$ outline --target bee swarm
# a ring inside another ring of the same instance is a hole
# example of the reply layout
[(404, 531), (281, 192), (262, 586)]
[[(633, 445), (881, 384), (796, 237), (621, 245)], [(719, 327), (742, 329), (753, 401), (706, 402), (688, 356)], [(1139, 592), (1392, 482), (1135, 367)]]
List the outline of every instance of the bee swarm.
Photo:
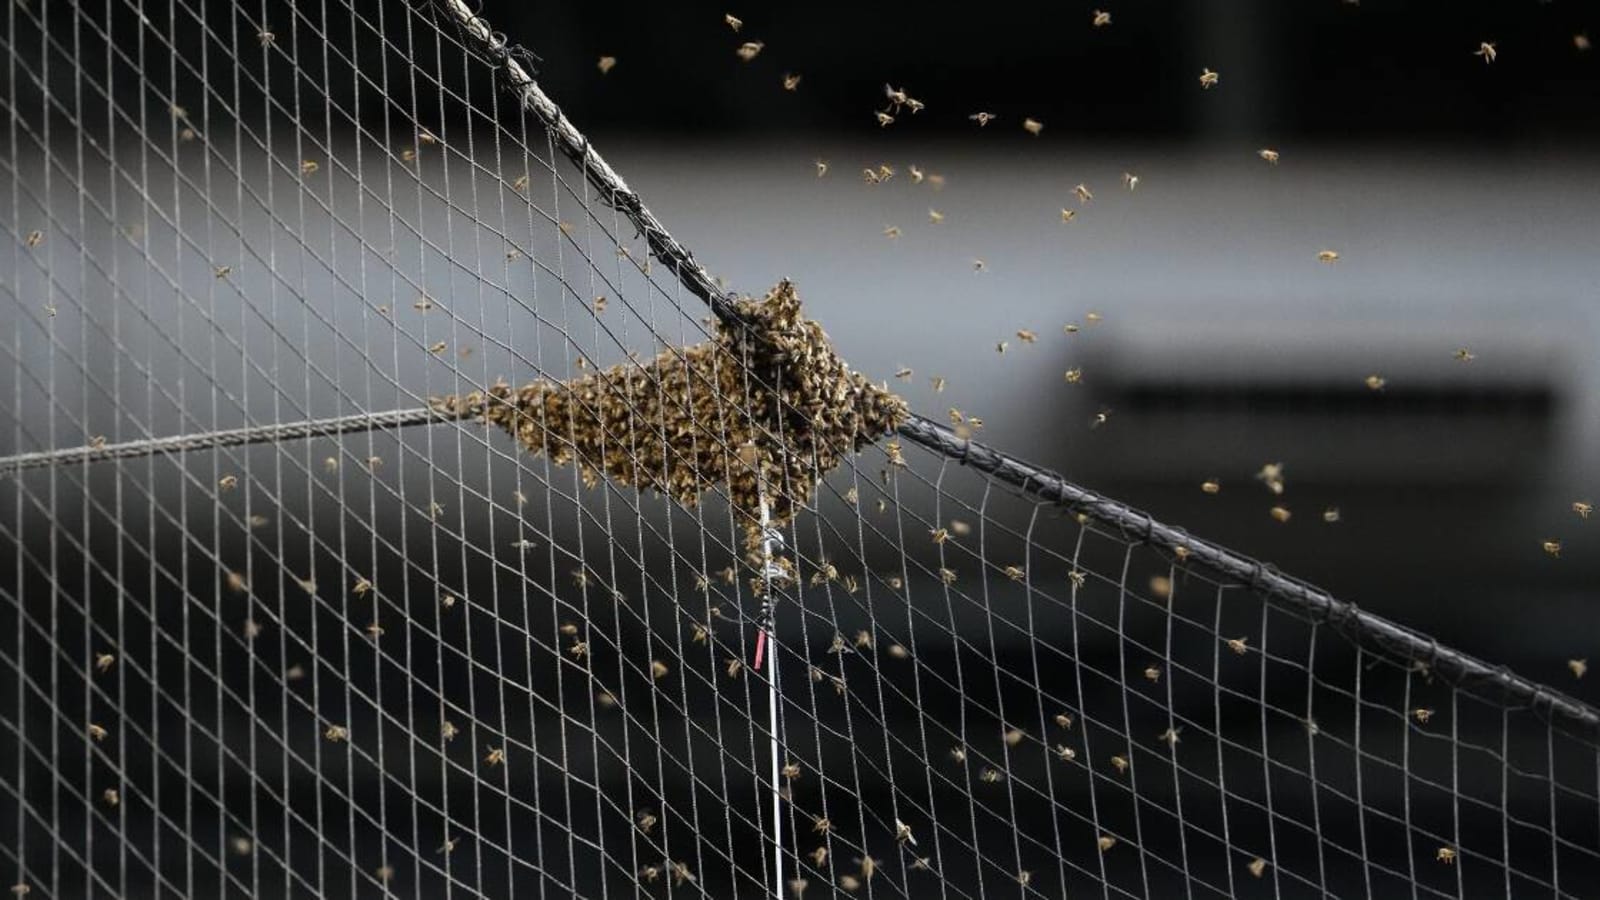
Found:
[(764, 486), (772, 525), (782, 527), (811, 498), (819, 476), (837, 466), (844, 456), (893, 431), (908, 416), (907, 402), (852, 371), (834, 351), (820, 325), (801, 316), (801, 303), (791, 282), (784, 280), (759, 301), (747, 297), (736, 302), (743, 325), (720, 324), (712, 341), (660, 354), (649, 364), (624, 364), (562, 382), (541, 381), (514, 388), (502, 383), (481, 392), (433, 399), (432, 409), (455, 419), (480, 418), (509, 432), (531, 453), (547, 452), (556, 464), (577, 463), (585, 483), (593, 487), (603, 473), (620, 482), (664, 493), (690, 507), (710, 484), (726, 482), (734, 506), (742, 515), (747, 546), (754, 557), (760, 541), (760, 497)]

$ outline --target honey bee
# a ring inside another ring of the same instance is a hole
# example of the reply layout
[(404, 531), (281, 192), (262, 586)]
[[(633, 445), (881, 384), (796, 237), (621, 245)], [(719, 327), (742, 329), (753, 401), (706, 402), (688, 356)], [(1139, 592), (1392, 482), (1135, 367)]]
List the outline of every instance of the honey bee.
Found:
[[(523, 174), (514, 179), (512, 186), (513, 190), (519, 192), (525, 191), (528, 187), (531, 180), (527, 174)], [(565, 233), (570, 233), (571, 226), (564, 223), (560, 224), (567, 226), (562, 229)]]
[(24, 242), (26, 247), (30, 248), (35, 248), (42, 243), (44, 236), (41, 230), (31, 230), (25, 237)]
[(442, 354), (447, 348), (447, 341), (438, 341), (430, 346), (428, 349), (430, 353), (437, 355)]
[(1174, 548), (1174, 554), (1180, 562), (1187, 560), (1191, 554), (1192, 551), (1186, 546), (1181, 545)]
[(1248, 652), (1247, 637), (1238, 637), (1240, 638), (1227, 639), (1225, 642), (1229, 650), (1238, 655), (1244, 655)]
[(995, 120), (999, 117), (991, 113), (981, 111), (968, 116), (969, 120), (975, 121), (980, 127), (984, 127), (990, 122)]
[(1559, 540), (1551, 539), (1547, 539), (1542, 542), (1541, 546), (1545, 553), (1554, 558), (1560, 558), (1560, 554), (1562, 549), (1562, 544)]
[(1586, 659), (1571, 659), (1567, 661), (1567, 666), (1572, 673), (1574, 678), (1582, 679), (1587, 672), (1587, 663)]
[(802, 898), (809, 885), (809, 880), (803, 877), (792, 878), (788, 883), (791, 891), (796, 898)]
[(926, 107), (922, 101), (908, 97), (906, 101), (906, 107), (912, 114), (916, 114)]
[(1588, 519), (1594, 509), (1593, 503), (1585, 501), (1574, 501), (1571, 505), (1572, 511), (1584, 519)]
[(1098, 324), (1103, 320), (1103, 316), (1099, 312), (1091, 311), (1085, 315), (1085, 319), (1088, 325), (1092, 326)]
[(1215, 86), (1219, 83), (1219, 73), (1204, 67), (1198, 81), (1203, 89), (1209, 89)]
[(1063, 333), (1069, 335), (1077, 335), (1080, 331), (1080, 327), (1075, 323), (1066, 323), (1063, 327)]
[(96, 654), (94, 666), (102, 673), (107, 672), (115, 663), (115, 655), (108, 652)]
[(1371, 374), (1365, 378), (1365, 384), (1371, 390), (1376, 392), (1383, 391), (1386, 386), (1386, 379), (1377, 374)]
[(1004, 777), (1000, 771), (989, 767), (985, 767), (980, 772), (980, 781), (987, 784), (995, 784), (1003, 781)]
[(1102, 852), (1110, 850), (1117, 842), (1117, 838), (1107, 835), (1102, 835), (1097, 840), (1098, 849)]
[(299, 664), (294, 664), (285, 671), (285, 680), (290, 682), (297, 681), (303, 678), (305, 674), (305, 670), (303, 666)]
[(504, 752), (502, 748), (491, 748), (485, 758), (485, 763), (491, 766), (502, 764), (504, 761)]
[(802, 773), (801, 765), (796, 762), (790, 760), (781, 768), (780, 772), (783, 777), (790, 780), (798, 779)]
[(921, 184), (926, 177), (923, 171), (915, 164), (908, 165), (908, 172), (914, 184)]
[(1258, 857), (1248, 864), (1247, 868), (1252, 876), (1259, 879), (1263, 877), (1267, 864), (1266, 860)]
[(1059, 759), (1070, 762), (1075, 760), (1076, 756), (1076, 751), (1064, 744), (1060, 744), (1055, 748), (1055, 752)]
[(1463, 347), (1455, 350), (1452, 355), (1455, 360), (1465, 363), (1473, 361), (1476, 357), (1467, 348)]
[(448, 742), (453, 740), (459, 734), (459, 729), (450, 720), (444, 720), (442, 724), (441, 732), (442, 739)]
[(1025, 736), (1024, 730), (1017, 728), (1012, 728), (1003, 732), (1002, 737), (1005, 744), (1010, 747), (1016, 747), (1021, 743)]
[(895, 821), (896, 841), (900, 844), (908, 844), (914, 846), (918, 843), (913, 834), (910, 826), (896, 818)]
[(817, 868), (821, 868), (826, 862), (828, 855), (827, 847), (823, 845), (819, 845), (808, 855), (811, 859)]
[(639, 812), (635, 818), (637, 826), (644, 834), (650, 834), (654, 827), (658, 822), (658, 818), (651, 809), (644, 809)]
[(320, 162), (310, 159), (303, 159), (299, 167), (302, 175), (307, 176), (313, 175), (320, 170)]
[(607, 55), (608, 56), (600, 56), (597, 62), (597, 67), (602, 75), (608, 74), (617, 63), (616, 57)]
[(220, 279), (226, 278), (231, 272), (233, 268), (229, 265), (221, 265), (213, 267), (213, 273), (215, 278)]
[(1083, 375), (1082, 369), (1075, 367), (1067, 370), (1064, 374), (1064, 379), (1067, 384), (1077, 384), (1081, 382)]
[(237, 476), (231, 475), (226, 475), (219, 479), (218, 486), (221, 491), (230, 491), (236, 488), (238, 483)]
[(827, 834), (831, 829), (831, 821), (825, 816), (814, 817), (812, 829), (814, 833), (821, 834)]
[(1271, 165), (1277, 165), (1280, 159), (1280, 152), (1271, 148), (1262, 148), (1256, 152), (1260, 158)]
[(1221, 489), (1221, 485), (1219, 480), (1213, 478), (1202, 482), (1201, 487), (1202, 491), (1207, 494), (1214, 495), (1219, 493)]
[(1037, 339), (1037, 335), (1033, 331), (1026, 329), (1019, 329), (1016, 333), (1016, 337), (1024, 343), (1031, 344), (1035, 343)]
[(1590, 39), (1586, 33), (1578, 33), (1573, 36), (1572, 41), (1574, 46), (1578, 51), (1583, 52), (1590, 50), (1592, 45)]
[(1457, 857), (1457, 852), (1452, 848), (1445, 846), (1441, 846), (1436, 853), (1436, 860), (1447, 865), (1454, 864)]
[(563, 622), (558, 627), (559, 633), (564, 636), (573, 636), (579, 634), (579, 628), (576, 624), (569, 622)]
[(659, 660), (653, 660), (651, 663), (651, 673), (653, 680), (659, 680), (669, 674), (670, 670), (668, 666), (663, 662)]
[(736, 55), (742, 62), (749, 63), (759, 55), (764, 48), (764, 43), (760, 41), (750, 41), (742, 44), (736, 51)]
[(120, 792), (115, 788), (106, 788), (102, 794), (103, 801), (107, 806), (114, 807), (120, 805)]
[(1497, 57), (1497, 49), (1495, 44), (1491, 42), (1481, 42), (1478, 49), (1472, 54), (1482, 57), (1486, 65), (1495, 62)]
[(1002, 355), (1006, 352), (1008, 345), (1008, 341), (1001, 341), (996, 344), (996, 352)]
[(582, 659), (587, 655), (588, 651), (587, 642), (579, 641), (574, 641), (568, 648), (568, 653), (576, 659)]
[(1284, 492), (1285, 484), (1283, 473), (1284, 466), (1281, 462), (1265, 463), (1255, 477), (1265, 483), (1271, 492), (1276, 495), (1280, 495)]
[(1136, 190), (1139, 180), (1138, 176), (1129, 172), (1124, 172), (1122, 175), (1122, 181), (1125, 187), (1130, 191)]
[(1317, 259), (1321, 262), (1327, 264), (1331, 264), (1336, 262), (1340, 259), (1340, 255), (1337, 251), (1324, 249), (1317, 253)]
[(1417, 708), (1412, 711), (1413, 716), (1419, 724), (1428, 724), (1433, 716), (1435, 711), (1430, 708)]
[(848, 892), (853, 892), (860, 888), (860, 880), (854, 876), (849, 874), (844, 874), (839, 876), (839, 886)]
[(942, 191), (946, 183), (946, 178), (942, 174), (934, 173), (927, 174), (927, 180), (931, 187), (936, 191)]
[(593, 309), (597, 314), (605, 311), (608, 305), (608, 299), (604, 296), (596, 296), (592, 302)]
[(1158, 735), (1157, 739), (1165, 743), (1170, 747), (1175, 746), (1180, 740), (1180, 736), (1181, 728), (1170, 727)]
[(1290, 519), (1292, 515), (1291, 511), (1286, 507), (1281, 505), (1275, 505), (1269, 511), (1272, 518), (1280, 523), (1287, 523)]
[(1125, 774), (1129, 767), (1130, 763), (1125, 757), (1118, 755), (1113, 755), (1110, 760), (1112, 767), (1120, 774)]
[(1149, 582), (1150, 594), (1157, 599), (1164, 600), (1170, 598), (1172, 591), (1172, 583), (1169, 577), (1162, 575), (1152, 575)]
[(445, 842), (440, 847), (437, 852), (448, 855), (453, 851), (460, 842), (460, 838), (446, 838)]
[(983, 272), (987, 270), (987, 264), (982, 258), (974, 258), (972, 265), (974, 272)]
[(1060, 211), (1060, 219), (1062, 223), (1069, 223), (1075, 219), (1077, 214), (1076, 211), (1063, 207)]
[(1149, 664), (1143, 671), (1143, 676), (1149, 681), (1153, 683), (1159, 683), (1162, 674), (1162, 670), (1157, 664)]
[(1075, 588), (1082, 588), (1086, 583), (1086, 575), (1081, 571), (1075, 570), (1069, 573), (1069, 580)]
[(884, 89), (886, 98), (890, 101), (892, 108), (898, 111), (899, 108), (907, 103), (910, 98), (903, 88), (899, 89), (895, 89), (891, 85), (885, 84)]
[(1091, 419), (1089, 426), (1092, 429), (1097, 429), (1107, 424), (1111, 413), (1110, 408), (1104, 408)]
[(883, 231), (884, 236), (891, 240), (897, 239), (901, 234), (901, 229), (897, 226), (890, 225), (885, 227)]
[(738, 677), (742, 669), (742, 661), (737, 657), (731, 657), (726, 660), (725, 670), (728, 678), (732, 679)]
[(384, 628), (377, 622), (372, 622), (365, 628), (370, 637), (375, 640), (384, 634)]
[(942, 583), (946, 585), (952, 585), (957, 581), (958, 575), (954, 570), (941, 567), (939, 570), (939, 576)]
[(906, 647), (898, 643), (895, 643), (890, 645), (887, 651), (892, 658), (899, 660), (903, 660), (909, 658), (909, 652)]
[(432, 132), (425, 128), (419, 128), (417, 131), (417, 140), (422, 144), (429, 146), (433, 146), (438, 144), (439, 140)]
[(945, 214), (931, 207), (928, 212), (930, 223), (935, 225), (944, 223), (945, 218)]
[(942, 544), (949, 538), (949, 531), (944, 528), (938, 528), (931, 531), (932, 539), (935, 544)]
[(332, 456), (324, 458), (323, 467), (326, 473), (331, 473), (336, 472), (339, 464), (337, 458)]
[(953, 760), (958, 763), (964, 763), (968, 757), (964, 747), (958, 746), (950, 749), (949, 753)]
[(1073, 191), (1080, 203), (1085, 204), (1092, 202), (1093, 196), (1090, 190), (1084, 184), (1080, 183), (1073, 188)]
[(366, 577), (360, 577), (352, 586), (352, 592), (358, 597), (363, 597), (372, 589), (373, 585)]
[(1025, 570), (1021, 567), (1013, 565), (1007, 565), (1003, 570), (1005, 575), (1011, 580), (1017, 582), (1022, 582), (1025, 578), (1026, 574)]
[(1327, 507), (1322, 514), (1322, 518), (1325, 523), (1334, 524), (1341, 521), (1342, 515), (1338, 507)]
[(1110, 13), (1097, 9), (1092, 11), (1092, 27), (1102, 27), (1110, 25), (1112, 21)]
[(743, 25), (742, 20), (729, 13), (724, 16), (725, 23), (736, 33), (740, 31)]
[(265, 48), (269, 48), (275, 44), (276, 38), (275, 33), (265, 26), (258, 30), (257, 38), (261, 47)]
[(1025, 118), (1022, 124), (1023, 128), (1032, 135), (1036, 137), (1040, 135), (1044, 126), (1042, 122), (1031, 118)]
[(886, 111), (875, 111), (874, 115), (880, 127), (886, 127), (894, 123), (895, 117)]
[(328, 741), (337, 743), (347, 740), (349, 736), (349, 732), (345, 726), (334, 724), (329, 724), (324, 732), (324, 736)]
[(241, 593), (247, 590), (248, 586), (242, 574), (234, 571), (228, 571), (225, 577), (225, 581), (228, 589), (236, 593)]
[(90, 738), (97, 742), (103, 741), (108, 735), (108, 731), (98, 724), (90, 723), (87, 727), (87, 733)]

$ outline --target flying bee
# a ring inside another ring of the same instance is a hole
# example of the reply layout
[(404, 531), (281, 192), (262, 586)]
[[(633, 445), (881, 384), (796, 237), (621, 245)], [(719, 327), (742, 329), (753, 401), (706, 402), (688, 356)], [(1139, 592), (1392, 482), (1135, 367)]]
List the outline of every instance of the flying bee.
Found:
[(1110, 850), (1117, 842), (1117, 838), (1106, 835), (1102, 835), (1097, 840), (1098, 849), (1103, 852)]
[(921, 184), (925, 178), (924, 172), (915, 164), (908, 165), (908, 171), (912, 181), (915, 184)]
[(1076, 211), (1063, 207), (1060, 212), (1060, 218), (1062, 223), (1069, 223), (1075, 219), (1077, 214)]
[(417, 131), (417, 140), (422, 144), (430, 146), (437, 145), (440, 141), (432, 132), (425, 128), (419, 128)]
[(90, 738), (97, 742), (103, 741), (108, 735), (108, 731), (98, 724), (90, 723), (87, 727), (87, 733)]
[(218, 486), (221, 491), (230, 491), (236, 488), (238, 483), (237, 476), (231, 475), (226, 475), (219, 479)]
[(1082, 368), (1070, 368), (1064, 374), (1065, 383), (1074, 384), (1080, 383), (1083, 376)]
[(1003, 569), (1004, 574), (1011, 580), (1016, 582), (1020, 582), (1024, 580), (1026, 575), (1025, 569), (1019, 566), (1009, 565)]
[(1446, 846), (1441, 846), (1436, 853), (1436, 860), (1447, 865), (1454, 864), (1457, 854), (1454, 849)]
[(743, 25), (743, 21), (730, 13), (724, 15), (724, 22), (736, 33), (740, 31)]
[(1572, 673), (1574, 678), (1582, 679), (1587, 672), (1587, 663), (1586, 659), (1572, 659), (1567, 661), (1567, 666)]
[(1110, 760), (1112, 767), (1120, 774), (1125, 774), (1130, 766), (1129, 762), (1125, 757), (1118, 755), (1113, 755)]
[(1219, 73), (1204, 67), (1199, 79), (1202, 89), (1209, 89), (1215, 86), (1219, 83), (1220, 78)]
[(958, 763), (965, 763), (967, 756), (966, 751), (964, 747), (957, 746), (952, 748), (949, 752), (953, 760)]
[(1247, 868), (1251, 875), (1258, 879), (1262, 877), (1267, 866), (1266, 860), (1258, 857), (1248, 864)]
[(1280, 523), (1287, 523), (1290, 519), (1292, 515), (1291, 511), (1286, 507), (1282, 505), (1275, 505), (1269, 511), (1272, 518)]
[(1321, 262), (1327, 264), (1331, 264), (1336, 262), (1340, 259), (1340, 255), (1337, 251), (1324, 249), (1317, 253), (1317, 259)]
[(946, 585), (952, 585), (957, 581), (958, 575), (954, 570), (947, 568), (939, 568), (939, 575), (941, 582)]
[(726, 660), (725, 670), (727, 677), (731, 679), (737, 678), (742, 670), (743, 661), (736, 657), (731, 657)]
[(608, 74), (617, 63), (617, 57), (607, 55), (599, 57), (597, 63), (597, 67), (602, 75)]
[(229, 265), (221, 265), (213, 267), (213, 273), (215, 278), (220, 279), (226, 278), (231, 272), (233, 268)]
[(885, 227), (883, 231), (884, 236), (891, 240), (897, 239), (901, 234), (901, 229), (897, 226), (890, 225)]
[(345, 726), (334, 724), (329, 724), (324, 732), (324, 736), (328, 741), (337, 743), (347, 740), (349, 736), (348, 730)]
[(1578, 51), (1583, 52), (1590, 50), (1592, 46), (1589, 36), (1585, 33), (1578, 33), (1573, 36), (1572, 41), (1574, 46)]
[(1467, 348), (1463, 347), (1455, 350), (1452, 355), (1455, 360), (1465, 363), (1473, 361), (1476, 357)]
[(248, 586), (243, 575), (240, 573), (232, 571), (228, 571), (226, 575), (225, 580), (228, 589), (236, 593), (241, 593), (247, 590)]
[(445, 842), (440, 847), (437, 852), (448, 855), (453, 851), (460, 842), (460, 838), (446, 838)]
[(1330, 524), (1334, 524), (1341, 521), (1342, 515), (1338, 507), (1328, 507), (1323, 511), (1322, 516), (1324, 522)]
[(1373, 374), (1366, 377), (1365, 382), (1366, 386), (1371, 390), (1376, 392), (1383, 391), (1386, 385), (1386, 379), (1377, 374)]
[(442, 354), (447, 348), (447, 341), (438, 341), (430, 346), (428, 349), (430, 353), (437, 355)]
[(892, 106), (896, 111), (908, 102), (909, 98), (904, 89), (896, 89), (886, 83), (884, 87), (885, 94)]
[(817, 868), (821, 868), (826, 862), (828, 855), (827, 846), (819, 845), (808, 855), (811, 859)]
[(588, 647), (587, 642), (579, 641), (574, 641), (568, 648), (568, 653), (576, 659), (582, 659), (588, 654)]
[(812, 829), (814, 833), (823, 834), (827, 834), (831, 829), (831, 821), (825, 816), (814, 817)]
[(1225, 642), (1229, 650), (1238, 655), (1245, 655), (1248, 650), (1246, 637), (1238, 637), (1240, 638), (1227, 639)]
[(1006, 352), (1008, 345), (1008, 341), (1001, 341), (996, 344), (996, 352), (1002, 355)]
[(1073, 584), (1074, 588), (1082, 588), (1086, 583), (1086, 575), (1081, 571), (1075, 570), (1069, 573), (1069, 581)]
[(1092, 11), (1092, 18), (1091, 23), (1093, 27), (1103, 27), (1111, 24), (1111, 13), (1097, 9)]
[(1037, 338), (1037, 334), (1027, 329), (1020, 329), (1016, 332), (1016, 336), (1024, 343), (1032, 344), (1036, 342)]
[(997, 116), (991, 113), (981, 111), (968, 116), (969, 120), (975, 121), (980, 127), (984, 127), (990, 122), (998, 118)]
[(120, 802), (120, 792), (115, 788), (106, 788), (102, 794), (102, 798), (106, 805), (112, 807), (118, 806)]
[(894, 123), (895, 117), (886, 111), (875, 111), (874, 115), (880, 127), (886, 127)]
[(1080, 203), (1085, 204), (1092, 202), (1093, 196), (1090, 190), (1083, 183), (1079, 183), (1072, 189)]
[(926, 107), (922, 101), (908, 97), (905, 103), (906, 107), (912, 114), (916, 114)]
[(1157, 599), (1164, 600), (1170, 598), (1172, 591), (1172, 583), (1169, 577), (1162, 575), (1152, 575), (1149, 582), (1150, 594)]
[(1593, 503), (1585, 501), (1574, 501), (1571, 505), (1572, 511), (1584, 519), (1588, 519), (1594, 509)]
[(1562, 547), (1561, 541), (1553, 539), (1548, 539), (1543, 541), (1541, 545), (1544, 552), (1553, 558), (1560, 558)]
[(514, 191), (521, 192), (527, 189), (529, 185), (530, 179), (526, 173), (518, 176), (512, 183), (512, 187)]
[(800, 764), (790, 759), (781, 769), (780, 774), (785, 778), (791, 780), (797, 779), (801, 777), (802, 771)]
[(1482, 57), (1486, 65), (1495, 62), (1497, 57), (1497, 49), (1495, 44), (1490, 42), (1481, 42), (1479, 48), (1472, 54)]
[(1103, 320), (1103, 316), (1099, 313), (1095, 311), (1091, 311), (1085, 314), (1085, 319), (1088, 325), (1092, 326), (1098, 324)]
[(1417, 708), (1412, 711), (1413, 716), (1419, 724), (1428, 724), (1434, 714), (1434, 710), (1427, 708)]
[(1110, 415), (1112, 411), (1108, 408), (1104, 408), (1092, 418), (1089, 425), (1090, 429), (1097, 429), (1107, 424)]
[(985, 767), (980, 771), (980, 780), (985, 783), (990, 784), (995, 784), (1000, 782), (1004, 779), (1002, 773), (993, 768)]
[(1130, 191), (1136, 190), (1139, 182), (1139, 176), (1129, 172), (1124, 172), (1122, 175), (1122, 180), (1125, 187)]
[(980, 273), (986, 271), (987, 265), (983, 259), (979, 258), (975, 258), (972, 264), (973, 270)]
[(944, 223), (945, 218), (945, 214), (931, 207), (928, 212), (930, 223), (935, 225)]
[(1031, 118), (1024, 118), (1022, 125), (1023, 129), (1037, 138), (1040, 135), (1044, 126), (1042, 122)]
[(115, 655), (110, 652), (97, 654), (95, 658), (95, 667), (102, 673), (107, 672), (115, 663)]
[(1025, 737), (1025, 734), (1022, 729), (1016, 728), (1012, 728), (1003, 732), (1002, 739), (1007, 746), (1014, 747), (1019, 746)]
[(499, 765), (503, 763), (505, 758), (504, 752), (502, 748), (490, 748), (489, 752), (485, 758), (485, 763), (491, 766)]
[(902, 660), (909, 658), (909, 651), (902, 644), (896, 643), (889, 646), (888, 653), (892, 658)]
[(750, 41), (742, 44), (736, 51), (736, 56), (743, 62), (748, 63), (758, 56), (764, 48), (764, 43), (760, 41)]
[(372, 589), (373, 585), (366, 577), (360, 577), (352, 586), (352, 592), (358, 597), (363, 597)]
[(669, 667), (663, 662), (659, 660), (652, 660), (651, 665), (651, 673), (653, 680), (660, 680), (668, 675), (670, 671)]
[(659, 820), (652, 810), (647, 808), (640, 811), (636, 818), (636, 822), (640, 830), (649, 835)]
[(366, 626), (366, 630), (370, 637), (375, 640), (384, 634), (384, 628), (377, 622), (375, 621)]
[(1277, 165), (1280, 159), (1280, 152), (1271, 148), (1262, 148), (1257, 151), (1258, 157), (1269, 164), (1273, 165)]
[(302, 175), (307, 176), (313, 175), (320, 170), (320, 162), (310, 159), (305, 159), (301, 161), (299, 168)]
[(26, 236), (24, 242), (26, 247), (30, 248), (35, 248), (41, 244), (44, 237), (42, 231), (36, 230), (32, 230)]
[(932, 540), (936, 544), (942, 544), (949, 538), (949, 533), (947, 529), (943, 528), (938, 528), (931, 531)]
[(1076, 756), (1075, 750), (1068, 746), (1060, 743), (1055, 749), (1056, 755), (1063, 761), (1071, 762), (1075, 760)]
[(860, 880), (854, 876), (849, 874), (844, 874), (839, 876), (838, 882), (841, 888), (848, 892), (853, 892), (859, 889), (861, 885)]
[(1162, 670), (1157, 664), (1149, 664), (1143, 671), (1143, 676), (1149, 681), (1153, 683), (1159, 683), (1162, 674)]
[(1284, 466), (1281, 462), (1265, 463), (1254, 477), (1264, 482), (1271, 492), (1276, 495), (1280, 495), (1284, 492), (1285, 484), (1283, 473)]

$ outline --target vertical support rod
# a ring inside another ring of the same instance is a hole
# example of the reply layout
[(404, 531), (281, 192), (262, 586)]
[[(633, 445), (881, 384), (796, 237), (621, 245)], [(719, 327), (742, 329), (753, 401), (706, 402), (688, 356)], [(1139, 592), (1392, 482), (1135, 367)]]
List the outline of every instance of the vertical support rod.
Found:
[(759, 624), (754, 668), (759, 672), (765, 655), (768, 667), (767, 671), (769, 710), (772, 842), (773, 846), (773, 900), (783, 900), (783, 854), (781, 816), (778, 658), (774, 622), (773, 577), (781, 572), (774, 564), (774, 546), (781, 542), (781, 535), (771, 527), (769, 509), (763, 489), (759, 495), (760, 524), (762, 531), (763, 583), (764, 595)]

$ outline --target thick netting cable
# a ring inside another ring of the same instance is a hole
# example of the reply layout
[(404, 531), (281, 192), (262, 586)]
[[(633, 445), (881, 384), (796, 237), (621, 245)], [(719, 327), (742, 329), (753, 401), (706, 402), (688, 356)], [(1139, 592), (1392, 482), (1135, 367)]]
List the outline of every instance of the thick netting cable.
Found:
[[(746, 341), (701, 358), (688, 351), (751, 323), (533, 80), (529, 56), (460, 0), (299, 5), (110, 1), (89, 7), (13, 3), (4, 16), (4, 252), (0, 476), (0, 720), (0, 870), (19, 896), (616, 896), (1591, 897), (1600, 881), (1600, 720), (1593, 709), (915, 415), (859, 452), (786, 453), (753, 507), (721, 477), (694, 496), (660, 496), (619, 475), (658, 460), (712, 458), (732, 478), (768, 447), (798, 448), (819, 421), (768, 405), (772, 385), (809, 374), (800, 360), (774, 366)], [(524, 444), (484, 422), (481, 401), (500, 382), (551, 386)], [(607, 395), (583, 391), (594, 372), (648, 368)], [(686, 428), (674, 383), (705, 404)], [(783, 516), (767, 517), (770, 496), (802, 500)]]

